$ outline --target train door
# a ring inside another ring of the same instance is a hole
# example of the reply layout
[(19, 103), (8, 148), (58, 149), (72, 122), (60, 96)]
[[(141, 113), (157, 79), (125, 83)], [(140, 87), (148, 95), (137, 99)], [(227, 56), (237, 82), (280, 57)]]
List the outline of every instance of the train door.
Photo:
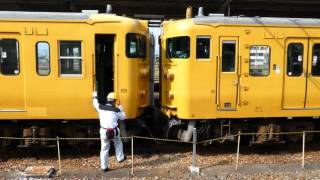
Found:
[(290, 38), (286, 39), (285, 48), (285, 65), (284, 77), (283, 109), (300, 109), (305, 107), (306, 89), (306, 75), (307, 71), (308, 53), (308, 38)]
[(238, 72), (238, 37), (220, 37), (220, 46), (219, 61), (218, 65), (219, 69), (218, 74), (218, 110), (237, 110), (238, 79), (239, 81)]
[(309, 39), (308, 65), (307, 80), (307, 87), (305, 107), (308, 108), (320, 108), (320, 39), (316, 39), (313, 38)]
[(96, 88), (97, 92), (98, 100), (100, 104), (105, 104), (106, 102), (106, 97), (109, 92), (113, 92), (114, 90), (114, 41), (115, 35), (96, 34), (98, 35), (95, 35), (95, 48), (96, 56), (95, 54), (96, 60), (95, 64), (96, 66)]
[(24, 74), (21, 70), (21, 52), (19, 44), (19, 39), (12, 37), (2, 36), (0, 33), (0, 81), (1, 85), (0, 92), (0, 112), (6, 111), (10, 112), (12, 111), (16, 112), (25, 111), (25, 93), (24, 78)]

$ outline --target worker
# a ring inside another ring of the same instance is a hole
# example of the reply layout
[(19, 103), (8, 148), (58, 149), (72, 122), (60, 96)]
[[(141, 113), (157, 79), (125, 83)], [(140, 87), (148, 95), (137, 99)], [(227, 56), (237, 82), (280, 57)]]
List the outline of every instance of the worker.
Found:
[[(120, 137), (120, 131), (118, 127), (118, 120), (124, 120), (126, 117), (122, 107), (117, 99), (117, 93), (112, 92), (107, 95), (107, 104), (99, 104), (98, 101), (96, 91), (93, 94), (93, 104), (94, 108), (98, 111), (99, 115), (100, 123), (100, 131), (101, 147), (100, 156), (101, 164), (101, 168), (103, 172), (108, 172), (108, 159), (110, 146), (110, 142), (113, 141), (114, 143), (117, 161), (121, 163), (126, 159), (123, 152), (123, 144)], [(116, 108), (116, 102), (119, 105)]]

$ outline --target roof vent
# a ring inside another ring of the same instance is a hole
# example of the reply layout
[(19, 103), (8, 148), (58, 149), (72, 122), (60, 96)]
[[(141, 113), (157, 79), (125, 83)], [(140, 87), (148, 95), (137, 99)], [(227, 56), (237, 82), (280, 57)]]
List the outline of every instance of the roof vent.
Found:
[(204, 16), (203, 11), (203, 7), (199, 7), (198, 10), (197, 18), (198, 17), (203, 17)]
[(106, 12), (107, 14), (111, 14), (112, 12), (112, 6), (109, 4), (107, 4), (106, 8)]

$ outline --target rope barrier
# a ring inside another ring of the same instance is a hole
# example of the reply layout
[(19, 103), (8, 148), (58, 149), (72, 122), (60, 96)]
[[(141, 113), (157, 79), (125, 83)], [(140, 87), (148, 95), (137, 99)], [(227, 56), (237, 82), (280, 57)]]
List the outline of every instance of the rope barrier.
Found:
[(229, 138), (238, 136), (240, 134), (234, 134), (236, 135), (231, 135), (219, 138), (217, 138), (201, 141), (196, 143), (198, 144), (209, 143), (207, 142), (217, 141), (224, 140)]
[[(100, 138), (59, 138), (59, 140), (100, 140)], [(133, 137), (120, 137), (120, 139), (130, 139)], [(116, 139), (115, 137), (114, 139)]]
[(154, 138), (139, 136), (132, 136), (135, 138), (140, 139), (144, 139), (157, 141), (161, 141), (174, 142), (183, 143), (190, 144), (194, 144), (191, 142), (187, 142), (179, 140), (171, 139), (166, 139), (158, 138)]
[[(39, 138), (25, 137), (27, 138), (19, 137), (0, 137), (0, 140), (26, 140), (24, 139), (33, 140), (40, 140), (57, 141), (57, 139), (59, 139), (60, 141), (77, 140), (75, 141), (88, 140), (100, 140), (100, 138), (60, 138)], [(131, 139), (132, 137), (138, 139), (143, 139), (157, 141), (175, 142), (180, 143), (192, 144), (194, 143), (190, 141), (188, 142), (183, 141), (174, 139), (168, 139), (151, 137), (137, 136), (131, 136), (129, 137), (120, 137), (120, 139)], [(239, 133), (236, 134), (218, 138), (209, 139), (198, 142), (195, 144), (201, 144), (216, 141), (226, 140), (226, 139), (234, 137), (241, 135), (258, 135), (271, 134), (269, 133), (242, 133), (238, 134)], [(300, 132), (286, 132), (272, 133), (275, 135), (291, 135), (295, 134), (312, 133), (320, 133), (320, 131), (302, 131)]]
[[(286, 135), (299, 134), (303, 134), (303, 132), (280, 132), (278, 133), (271, 133), (274, 135)], [(271, 134), (267, 132), (265, 133), (241, 133), (241, 135), (260, 135)]]
[(12, 137), (0, 137), (0, 139), (7, 140), (26, 140), (24, 139), (33, 140), (42, 140), (55, 141), (58, 139), (56, 138), (26, 138)]

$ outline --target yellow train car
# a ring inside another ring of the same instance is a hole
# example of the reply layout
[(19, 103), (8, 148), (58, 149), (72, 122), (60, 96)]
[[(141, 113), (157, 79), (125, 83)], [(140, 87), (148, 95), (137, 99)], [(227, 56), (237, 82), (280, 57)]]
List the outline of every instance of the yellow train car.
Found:
[[(100, 103), (104, 103), (106, 95), (113, 91), (117, 93), (126, 113), (128, 121), (139, 118), (143, 114), (146, 107), (150, 105), (150, 55), (149, 51), (153, 48), (152, 36), (149, 34), (147, 21), (133, 19), (112, 14), (26, 12), (0, 12), (0, 124), (0, 136), (22, 135), (24, 137), (46, 137), (60, 134), (73, 137), (88, 137), (88, 125), (74, 124), (86, 120), (98, 126), (97, 121), (98, 115), (92, 104), (92, 94), (96, 89)], [(55, 133), (51, 132), (52, 129), (60, 129)]]
[[(162, 110), (171, 120), (168, 127), (179, 127), (175, 135), (180, 139), (187, 141), (191, 138), (192, 127), (199, 126), (198, 131), (206, 137), (221, 137), (239, 132), (256, 132), (269, 134), (261, 134), (253, 137), (252, 143), (256, 143), (285, 140), (274, 133), (282, 131), (290, 131), (313, 130), (320, 113), (320, 19), (280, 18), (240, 17), (227, 17), (215, 14), (166, 22), (162, 24), (163, 31), (161, 38), (161, 100)], [(297, 141), (297, 136), (286, 136), (287, 140)]]

